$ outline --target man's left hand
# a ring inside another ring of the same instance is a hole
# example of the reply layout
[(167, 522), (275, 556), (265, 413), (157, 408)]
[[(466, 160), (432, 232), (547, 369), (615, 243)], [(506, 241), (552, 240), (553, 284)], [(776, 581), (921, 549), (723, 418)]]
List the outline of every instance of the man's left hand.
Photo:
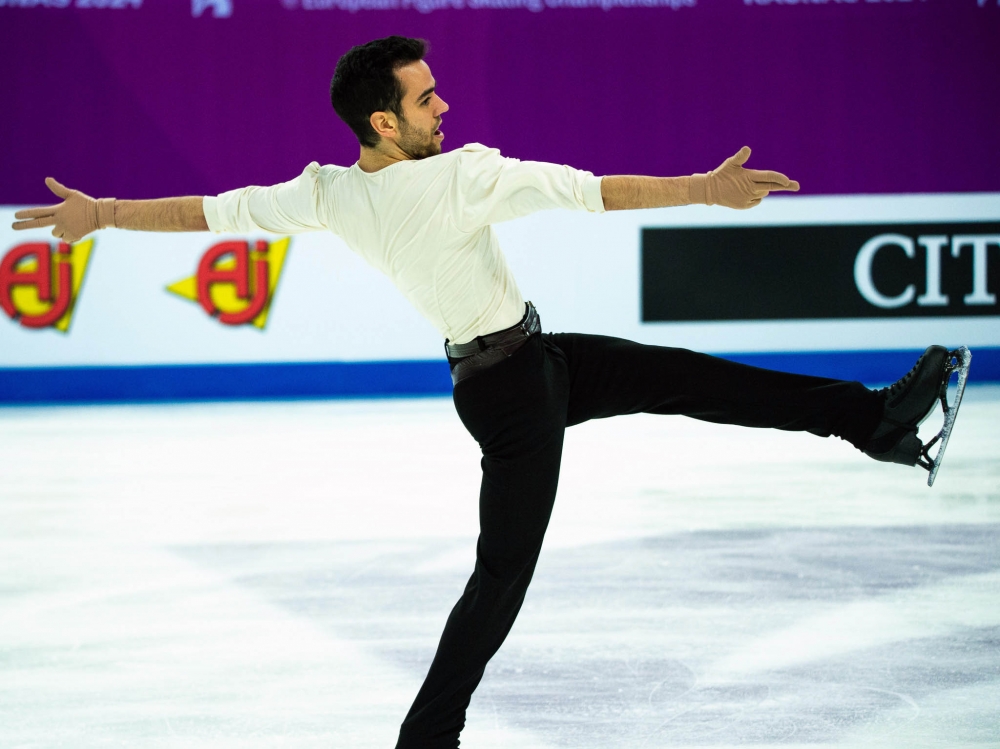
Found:
[(743, 167), (751, 153), (751, 149), (745, 145), (739, 152), (727, 159), (716, 169), (706, 174), (696, 174), (692, 176), (690, 189), (692, 202), (710, 205), (720, 205), (737, 209), (745, 209), (755, 207), (771, 191), (799, 191), (799, 183), (776, 171), (747, 169)]

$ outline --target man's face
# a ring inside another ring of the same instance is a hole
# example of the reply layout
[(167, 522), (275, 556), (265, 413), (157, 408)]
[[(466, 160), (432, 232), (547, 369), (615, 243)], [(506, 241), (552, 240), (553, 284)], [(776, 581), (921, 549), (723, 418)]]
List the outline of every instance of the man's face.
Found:
[(401, 82), (404, 93), (402, 104), (402, 116), (398, 122), (398, 147), (413, 159), (421, 159), (441, 153), (441, 146), (444, 136), (440, 129), (442, 115), (450, 108), (435, 92), (435, 83), (429, 67), (423, 60), (397, 68), (396, 74)]

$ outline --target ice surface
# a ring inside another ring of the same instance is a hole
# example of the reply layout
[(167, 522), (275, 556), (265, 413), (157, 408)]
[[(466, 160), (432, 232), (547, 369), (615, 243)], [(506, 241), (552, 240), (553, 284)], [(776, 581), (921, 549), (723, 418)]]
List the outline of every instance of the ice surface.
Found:
[[(472, 569), (477, 528), (478, 451), (446, 400), (0, 409), (0, 747), (390, 747), (436, 646), (441, 627)], [(521, 616), (474, 697), (462, 747), (1000, 747), (1000, 388), (970, 385), (941, 474), (929, 490), (925, 471), (871, 461), (845, 443), (803, 435), (722, 427), (680, 418), (637, 416), (584, 424), (568, 432), (560, 493), (538, 569)]]

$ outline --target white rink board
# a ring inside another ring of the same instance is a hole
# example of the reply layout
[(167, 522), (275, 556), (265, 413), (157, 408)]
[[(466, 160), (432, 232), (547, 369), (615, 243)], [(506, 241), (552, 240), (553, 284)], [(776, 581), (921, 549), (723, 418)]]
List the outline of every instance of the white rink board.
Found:
[[(98, 233), (69, 331), (28, 330), (0, 315), (0, 367), (277, 362), (426, 360), (442, 358), (440, 335), (420, 317), (388, 280), (347, 249), (340, 239), (326, 232), (293, 236), (265, 329), (223, 326), (197, 306), (166, 291), (166, 286), (194, 274), (201, 254), (227, 236), (206, 234), (152, 234), (110, 230)], [(640, 230), (647, 227), (738, 226), (1000, 220), (1000, 193), (959, 195), (772, 197), (750, 212), (703, 206), (602, 214), (549, 211), (496, 227), (525, 299), (536, 302), (545, 330), (602, 333), (655, 344), (681, 346), (716, 353), (919, 349), (930, 340), (959, 341), (974, 347), (1000, 346), (1000, 327), (995, 316), (873, 320), (664, 323), (640, 323)], [(10, 227), (16, 207), (0, 208), (0, 256), (26, 241), (53, 241), (47, 231), (14, 232)], [(993, 248), (988, 262), (1000, 262)]]

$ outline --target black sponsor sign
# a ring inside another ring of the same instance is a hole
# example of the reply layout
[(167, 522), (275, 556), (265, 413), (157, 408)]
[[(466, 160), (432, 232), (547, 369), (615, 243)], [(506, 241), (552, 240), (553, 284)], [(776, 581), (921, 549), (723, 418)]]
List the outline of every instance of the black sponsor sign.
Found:
[(1000, 286), (1000, 223), (950, 223), (707, 228), (643, 228), (641, 250), (641, 274), (642, 322), (789, 319), (935, 317), (999, 315)]

